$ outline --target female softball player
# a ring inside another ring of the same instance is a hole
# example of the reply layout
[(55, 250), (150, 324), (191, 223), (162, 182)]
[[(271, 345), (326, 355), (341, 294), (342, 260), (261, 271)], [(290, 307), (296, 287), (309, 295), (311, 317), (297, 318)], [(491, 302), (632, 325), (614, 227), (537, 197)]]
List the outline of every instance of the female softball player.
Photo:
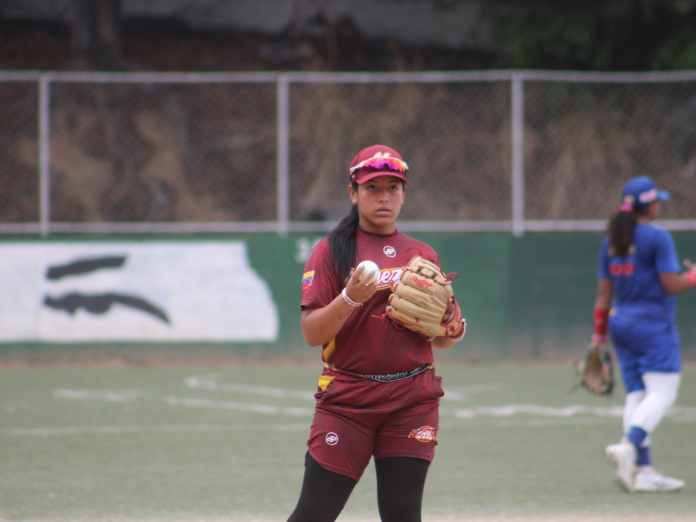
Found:
[[(433, 368), (433, 347), (444, 348), (452, 346), (466, 334), (466, 323), (459, 314), (451, 334), (431, 339), (397, 324), (386, 315), (390, 287), (399, 279), (403, 267), (416, 255), (439, 264), (438, 254), (428, 245), (397, 231), (396, 224), (404, 199), (408, 168), (399, 151), (383, 145), (374, 145), (361, 150), (352, 160), (349, 171), (348, 195), (352, 204), (351, 211), (330, 234), (318, 243), (306, 264), (302, 282), (301, 327), (308, 345), (322, 347), (323, 372), (319, 378), (315, 414), (310, 428), (303, 481), (299, 501), (288, 522), (330, 522), (336, 519), (371, 458), (375, 457), (380, 517), (384, 522), (420, 522), (423, 490), (428, 466), (433, 457), (437, 439), (439, 400), (443, 393), (440, 380)], [(372, 260), (381, 268), (376, 280), (368, 278), (361, 268), (355, 269), (361, 260)]]
[(672, 491), (682, 489), (684, 481), (658, 473), (652, 466), (650, 447), (651, 435), (676, 399), (681, 375), (680, 340), (675, 321), (675, 295), (696, 286), (696, 269), (690, 268), (681, 274), (673, 239), (669, 232), (651, 223), (660, 213), (661, 201), (669, 199), (669, 194), (658, 189), (651, 178), (643, 176), (631, 179), (624, 185), (622, 206), (608, 222), (608, 234), (599, 251), (598, 288), (595, 304), (593, 345), (598, 346), (605, 342), (608, 329), (618, 359), (626, 394), (623, 418), (623, 440), (607, 447), (606, 454), (616, 465), (617, 477), (627, 491)]

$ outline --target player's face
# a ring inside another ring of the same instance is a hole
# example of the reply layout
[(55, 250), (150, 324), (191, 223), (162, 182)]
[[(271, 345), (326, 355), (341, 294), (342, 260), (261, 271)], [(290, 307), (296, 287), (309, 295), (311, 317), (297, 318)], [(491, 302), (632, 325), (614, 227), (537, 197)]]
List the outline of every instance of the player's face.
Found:
[(380, 176), (358, 186), (357, 191), (353, 191), (349, 186), (349, 194), (352, 202), (357, 205), (361, 228), (368, 232), (387, 234), (394, 232), (396, 228), (396, 221), (399, 215), (405, 198), (404, 185), (399, 179), (389, 176)]
[(656, 219), (659, 215), (661, 210), (661, 203), (659, 200), (650, 204), (648, 208), (648, 215), (651, 220), (652, 220)]

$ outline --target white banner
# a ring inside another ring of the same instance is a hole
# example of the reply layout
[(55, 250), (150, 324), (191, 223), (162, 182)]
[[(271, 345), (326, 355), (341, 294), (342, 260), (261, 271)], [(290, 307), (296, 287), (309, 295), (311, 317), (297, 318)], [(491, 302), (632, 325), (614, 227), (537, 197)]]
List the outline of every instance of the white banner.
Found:
[(274, 341), (278, 335), (278, 313), (269, 287), (250, 266), (245, 244), (241, 242), (94, 242), (0, 243), (0, 342), (15, 341)]

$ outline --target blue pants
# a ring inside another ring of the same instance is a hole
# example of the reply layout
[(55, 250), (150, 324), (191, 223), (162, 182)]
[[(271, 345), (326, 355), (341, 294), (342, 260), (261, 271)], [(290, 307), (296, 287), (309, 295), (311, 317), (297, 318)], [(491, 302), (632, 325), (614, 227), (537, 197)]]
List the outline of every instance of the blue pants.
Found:
[(669, 320), (662, 320), (627, 314), (618, 315), (610, 317), (610, 332), (613, 344), (618, 358), (626, 393), (643, 390), (645, 389), (642, 377), (644, 373), (653, 372), (676, 373), (681, 372), (680, 337), (675, 324)]

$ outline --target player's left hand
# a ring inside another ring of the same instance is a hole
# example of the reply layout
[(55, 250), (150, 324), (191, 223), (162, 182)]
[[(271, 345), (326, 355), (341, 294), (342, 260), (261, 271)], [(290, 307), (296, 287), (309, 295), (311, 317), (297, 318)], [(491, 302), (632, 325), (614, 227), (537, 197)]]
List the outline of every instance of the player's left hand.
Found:
[(388, 317), (412, 331), (420, 333), (430, 339), (441, 337), (447, 337), (457, 339), (461, 338), (465, 330), (461, 309), (454, 296), (450, 280), (440, 269), (437, 265), (416, 255), (405, 268), (398, 283), (393, 288), (386, 311)]

